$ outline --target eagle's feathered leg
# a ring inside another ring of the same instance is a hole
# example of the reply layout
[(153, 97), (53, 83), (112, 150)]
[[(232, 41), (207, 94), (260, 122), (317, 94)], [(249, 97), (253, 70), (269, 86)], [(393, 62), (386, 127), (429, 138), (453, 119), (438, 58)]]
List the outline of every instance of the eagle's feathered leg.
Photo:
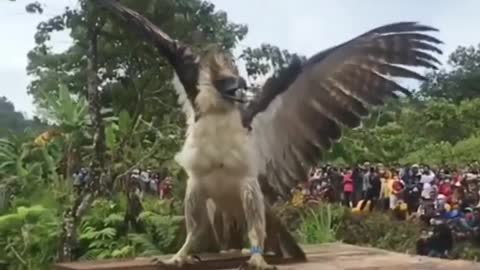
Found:
[(207, 200), (207, 212), (209, 220), (215, 240), (221, 252), (222, 248), (223, 250), (222, 241), (222, 235), (219, 233), (222, 231), (223, 227), (223, 216), (222, 212), (218, 208), (213, 200)]
[(255, 179), (248, 179), (242, 193), (242, 199), (246, 222), (247, 224), (248, 237), (251, 247), (251, 255), (249, 260), (240, 269), (257, 269), (261, 270), (270, 269), (276, 269), (276, 267), (268, 264), (267, 263), (264, 258), (264, 247), (266, 236), (266, 220), (264, 199), (258, 181)]
[[(284, 258), (290, 258), (294, 259), (298, 261), (306, 261), (306, 255), (295, 239), (283, 223), (277, 216), (272, 209), (268, 203), (265, 203), (266, 232), (265, 247), (265, 254), (273, 253), (273, 255), (278, 256)], [(250, 254), (250, 249), (242, 249), (242, 254)]]
[(171, 258), (165, 261), (163, 261), (158, 258), (153, 259), (157, 264), (172, 265), (180, 267), (185, 264), (190, 264), (194, 263), (194, 259), (190, 256), (191, 249), (195, 242), (209, 223), (208, 221), (207, 208), (207, 198), (200, 188), (198, 188), (195, 181), (187, 181), (187, 185), (185, 199), (185, 212), (186, 234), (185, 242), (178, 252)]

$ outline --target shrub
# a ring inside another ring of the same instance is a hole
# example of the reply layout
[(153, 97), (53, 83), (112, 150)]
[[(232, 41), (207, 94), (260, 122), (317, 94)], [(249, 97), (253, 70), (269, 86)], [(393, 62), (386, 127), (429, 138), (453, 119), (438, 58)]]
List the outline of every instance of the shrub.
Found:
[(19, 207), (13, 213), (0, 216), (0, 251), (0, 261), (4, 261), (8, 265), (8, 269), (47, 269), (54, 260), (57, 246), (56, 244), (61, 230), (61, 224), (55, 215), (52, 214), (50, 210), (38, 205), (30, 207)]
[(391, 216), (381, 212), (376, 212), (365, 214), (353, 214), (349, 211), (345, 211), (342, 221), (338, 226), (337, 233), (337, 239), (349, 244), (370, 246), (399, 252), (414, 253), (416, 240), (418, 239), (421, 227), (419, 224), (406, 221), (400, 221), (396, 220)]

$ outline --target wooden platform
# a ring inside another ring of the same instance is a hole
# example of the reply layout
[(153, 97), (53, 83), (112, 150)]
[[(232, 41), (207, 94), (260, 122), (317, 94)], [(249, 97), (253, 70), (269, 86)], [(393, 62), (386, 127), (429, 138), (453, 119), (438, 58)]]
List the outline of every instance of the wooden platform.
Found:
[[(302, 263), (297, 263), (289, 261), (280, 261), (274, 258), (268, 258), (268, 260), (278, 266), (279, 270), (394, 270), (405, 270), (409, 269), (428, 270), (480, 270), (480, 263), (457, 260), (444, 260), (396, 253), (378, 249), (355, 246), (337, 243), (312, 246), (305, 246), (304, 248), (308, 255), (308, 262)], [(153, 264), (146, 258), (139, 258), (134, 260), (91, 262), (81, 262), (66, 264), (59, 264), (55, 265), (55, 270), (158, 270), (162, 269)], [(238, 255), (201, 255), (202, 263), (184, 269), (206, 270), (215, 269), (236, 269), (247, 257)]]

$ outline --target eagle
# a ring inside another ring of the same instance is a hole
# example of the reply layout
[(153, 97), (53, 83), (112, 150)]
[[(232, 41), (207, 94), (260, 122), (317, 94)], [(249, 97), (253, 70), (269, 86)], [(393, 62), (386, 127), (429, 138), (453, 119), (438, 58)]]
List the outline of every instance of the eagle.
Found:
[[(157, 263), (173, 266), (181, 266), (186, 263), (194, 263), (191, 254), (192, 247), (205, 227), (213, 224), (212, 219), (219, 212), (226, 224), (234, 223), (245, 229), (250, 247), (250, 257), (243, 267), (249, 269), (276, 269), (265, 261), (265, 254), (267, 250), (284, 257), (306, 259), (305, 253), (272, 210), (272, 198), (288, 195), (292, 187), (307, 179), (307, 168), (316, 162), (321, 152), (326, 151), (342, 138), (342, 128), (358, 128), (374, 106), (383, 106), (390, 98), (398, 98), (399, 94), (412, 95), (409, 90), (397, 82), (397, 78), (421, 80), (427, 79), (411, 68), (418, 67), (436, 69), (440, 63), (434, 55), (443, 53), (437, 46), (443, 42), (429, 34), (439, 30), (416, 22), (399, 22), (380, 26), (343, 43), (322, 51), (306, 59), (294, 56), (287, 65), (267, 79), (253, 99), (245, 105), (239, 93), (248, 87), (246, 80), (241, 76), (231, 53), (214, 44), (200, 53), (194, 51), (192, 47), (171, 37), (142, 15), (114, 0), (95, 0), (152, 44), (175, 70), (174, 85), (187, 120), (187, 126), (184, 144), (174, 159), (183, 167), (188, 177), (184, 201), (186, 230), (186, 239), (179, 251), (169, 259)], [(219, 234), (217, 227), (214, 233)]]

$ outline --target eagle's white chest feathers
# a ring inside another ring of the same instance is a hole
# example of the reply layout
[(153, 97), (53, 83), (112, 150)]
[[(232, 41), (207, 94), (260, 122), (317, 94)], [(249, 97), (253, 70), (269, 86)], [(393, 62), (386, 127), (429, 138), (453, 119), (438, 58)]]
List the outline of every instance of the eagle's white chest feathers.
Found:
[(211, 198), (227, 196), (233, 196), (243, 182), (256, 176), (256, 167), (253, 156), (253, 152), (251, 140), (247, 130), (242, 126), (241, 122), (240, 113), (236, 110), (232, 110), (221, 114), (208, 114), (202, 117), (195, 123), (190, 126), (188, 131), (186, 140), (181, 151), (176, 155), (175, 159), (186, 171), (189, 176), (190, 180), (200, 184)]

